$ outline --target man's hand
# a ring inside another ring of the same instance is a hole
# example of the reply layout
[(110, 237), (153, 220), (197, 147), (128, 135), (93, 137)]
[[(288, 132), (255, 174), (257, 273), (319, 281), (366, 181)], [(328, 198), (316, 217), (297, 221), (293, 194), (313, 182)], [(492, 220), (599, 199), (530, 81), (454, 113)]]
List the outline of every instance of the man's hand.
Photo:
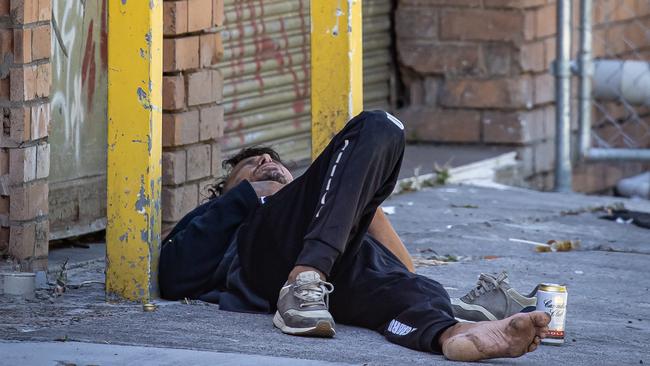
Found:
[(285, 185), (275, 181), (256, 181), (254, 182), (250, 182), (258, 197), (266, 196), (270, 196), (274, 194), (284, 187)]

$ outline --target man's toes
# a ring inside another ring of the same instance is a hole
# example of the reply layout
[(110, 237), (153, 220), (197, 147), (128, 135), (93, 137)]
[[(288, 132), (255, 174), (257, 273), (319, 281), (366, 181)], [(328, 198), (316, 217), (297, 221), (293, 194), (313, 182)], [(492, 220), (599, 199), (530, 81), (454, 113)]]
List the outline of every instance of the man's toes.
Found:
[(511, 320), (508, 322), (508, 327), (512, 330), (516, 332), (518, 332), (526, 328), (527, 324), (525, 318), (520, 316), (513, 316), (509, 319)]
[(527, 349), (527, 352), (532, 352), (537, 349), (540, 343), (541, 343), (541, 339), (539, 336), (535, 336), (533, 339), (533, 340)]
[(545, 327), (541, 328), (537, 328), (536, 333), (536, 335), (540, 337), (540, 338), (544, 338), (547, 336), (548, 332), (548, 327)]
[(544, 326), (540, 327), (535, 327), (535, 335), (541, 338), (545, 338), (547, 335), (549, 330), (548, 326)]
[(529, 313), (532, 321), (533, 321), (534, 326), (539, 328), (541, 327), (545, 327), (550, 323), (551, 319), (550, 315), (547, 313), (539, 311), (537, 311)]

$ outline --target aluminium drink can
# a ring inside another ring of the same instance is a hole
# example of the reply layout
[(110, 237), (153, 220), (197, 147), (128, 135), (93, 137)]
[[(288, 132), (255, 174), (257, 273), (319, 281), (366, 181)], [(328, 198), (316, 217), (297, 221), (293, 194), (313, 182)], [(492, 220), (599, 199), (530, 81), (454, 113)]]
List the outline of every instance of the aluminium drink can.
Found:
[(544, 283), (539, 285), (537, 293), (537, 303), (536, 310), (545, 312), (551, 315), (551, 320), (548, 326), (549, 330), (546, 338), (542, 339), (542, 343), (556, 345), (564, 344), (565, 332), (567, 298), (568, 294), (566, 285)]

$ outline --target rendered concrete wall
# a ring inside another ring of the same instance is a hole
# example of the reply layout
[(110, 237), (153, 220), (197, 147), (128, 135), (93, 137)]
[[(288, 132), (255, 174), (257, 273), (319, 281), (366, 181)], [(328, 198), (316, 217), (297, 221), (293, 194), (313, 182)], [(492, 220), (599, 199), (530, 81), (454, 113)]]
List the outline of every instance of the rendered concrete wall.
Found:
[(53, 20), (52, 27), (52, 130), (50, 135), (52, 172), (50, 176), (50, 214), (51, 236), (56, 239), (95, 231), (105, 226), (106, 206), (107, 94), (107, 0), (70, 1), (64, 0), (53, 0), (52, 5)]

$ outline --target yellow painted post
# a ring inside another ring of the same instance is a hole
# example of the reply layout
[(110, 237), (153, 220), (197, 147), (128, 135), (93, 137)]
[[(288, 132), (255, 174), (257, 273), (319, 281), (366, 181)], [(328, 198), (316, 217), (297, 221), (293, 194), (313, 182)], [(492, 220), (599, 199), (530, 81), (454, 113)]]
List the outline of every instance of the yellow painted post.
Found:
[(362, 11), (361, 0), (311, 0), (311, 102), (312, 124), (312, 157), (314, 158), (324, 149), (336, 132), (340, 130), (350, 118), (361, 112), (363, 108), (363, 96), (362, 39)]
[(157, 295), (157, 270), (160, 240), (161, 219), (160, 212), (161, 179), (162, 71), (162, 0), (108, 0), (108, 113), (107, 228), (106, 238), (107, 242), (106, 290), (108, 299), (120, 298), (145, 302)]

